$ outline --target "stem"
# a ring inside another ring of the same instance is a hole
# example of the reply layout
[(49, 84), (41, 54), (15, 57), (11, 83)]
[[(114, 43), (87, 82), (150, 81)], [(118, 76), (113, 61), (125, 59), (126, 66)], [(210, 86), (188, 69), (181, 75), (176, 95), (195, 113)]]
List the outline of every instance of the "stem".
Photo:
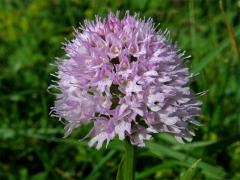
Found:
[(123, 174), (124, 180), (133, 180), (135, 179), (134, 174), (135, 176), (135, 170), (134, 153), (134, 146), (132, 145), (127, 141), (125, 141), (125, 150), (126, 150), (125, 154), (125, 158), (123, 166), (123, 168), (124, 176)]

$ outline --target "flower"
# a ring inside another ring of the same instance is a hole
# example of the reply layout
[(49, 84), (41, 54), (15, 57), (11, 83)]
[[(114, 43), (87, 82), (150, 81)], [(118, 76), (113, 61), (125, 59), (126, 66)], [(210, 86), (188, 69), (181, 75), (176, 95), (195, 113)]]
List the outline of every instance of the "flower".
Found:
[(92, 122), (93, 127), (85, 138), (90, 138), (89, 145), (94, 146), (99, 150), (104, 142), (108, 143), (117, 136), (121, 140), (128, 138), (133, 145), (144, 146), (144, 140), (149, 140), (152, 133), (167, 132), (172, 134), (181, 142), (185, 139), (190, 141), (194, 134), (191, 124), (198, 124), (193, 118), (200, 114), (200, 103), (188, 86), (190, 78), (189, 71), (183, 60), (185, 53), (179, 53), (177, 46), (171, 43), (166, 36), (169, 32), (156, 31), (152, 19), (140, 19), (137, 15), (131, 16), (128, 11), (122, 19), (119, 18), (119, 13), (114, 14), (110, 13), (106, 19), (102, 19), (97, 16), (95, 21), (88, 21), (76, 31), (74, 39), (65, 43), (64, 47), (67, 57), (58, 62), (58, 71), (56, 75), (58, 79), (56, 86), (61, 91), (56, 96), (55, 106), (52, 109), (51, 114), (65, 120), (65, 136), (69, 135), (73, 129)]

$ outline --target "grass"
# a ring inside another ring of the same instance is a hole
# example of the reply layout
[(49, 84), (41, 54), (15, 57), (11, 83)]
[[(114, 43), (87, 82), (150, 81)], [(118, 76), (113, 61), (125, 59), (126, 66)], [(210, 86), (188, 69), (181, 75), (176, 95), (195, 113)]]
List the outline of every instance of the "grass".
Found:
[(95, 14), (105, 16), (109, 11), (121, 10), (122, 12), (128, 9), (132, 12), (138, 12), (143, 16), (152, 17), (156, 23), (160, 23), (161, 28), (168, 28), (171, 32), (171, 37), (178, 42), (179, 46), (193, 56), (190, 64), (191, 72), (197, 75), (191, 85), (195, 92), (209, 91), (202, 97), (203, 105), (203, 113), (199, 118), (201, 124), (192, 143), (184, 145), (179, 144), (170, 136), (166, 134), (159, 134), (143, 149), (137, 149), (136, 179), (240, 179), (240, 143), (239, 139), (240, 127), (240, 61), (239, 57), (240, 27), (240, 1), (196, 0), (158, 0), (128, 1), (118, 0), (114, 1), (106, 0), (101, 1), (93, 0), (88, 1), (66, 0), (30, 0), (15, 1), (11, 0), (0, 0), (0, 123), (0, 179), (39, 179), (115, 179), (123, 150), (121, 142), (117, 140), (111, 143), (108, 149), (97, 150), (87, 147), (87, 142), (78, 140), (87, 133), (88, 126), (73, 133), (70, 138), (63, 139), (63, 126), (55, 119), (48, 116), (49, 108), (53, 105), (54, 97), (47, 93), (46, 89), (50, 83), (50, 73), (54, 72), (55, 68), (48, 65), (53, 62), (55, 57), (60, 57), (65, 54), (60, 47), (65, 38), (72, 38), (73, 26), (77, 27), (85, 18), (93, 19)]

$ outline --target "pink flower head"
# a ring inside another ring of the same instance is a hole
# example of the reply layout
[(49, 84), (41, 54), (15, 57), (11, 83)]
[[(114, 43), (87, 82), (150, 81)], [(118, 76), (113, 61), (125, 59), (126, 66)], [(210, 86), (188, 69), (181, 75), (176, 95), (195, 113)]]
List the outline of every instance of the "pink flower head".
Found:
[(139, 19), (137, 15), (132, 16), (127, 12), (123, 19), (119, 19), (119, 13), (114, 14), (110, 13), (106, 19), (102, 19), (97, 16), (95, 21), (86, 21), (84, 25), (76, 31), (74, 39), (65, 44), (66, 58), (58, 62), (57, 83), (57, 87), (61, 90), (56, 96), (55, 106), (52, 109), (52, 115), (65, 119), (65, 136), (69, 135), (73, 129), (77, 128), (85, 124), (92, 122), (93, 126), (89, 133), (86, 137), (91, 139), (88, 144), (91, 146), (95, 145), (97, 149), (101, 148), (104, 142), (109, 143), (109, 141), (118, 136), (120, 140), (128, 138), (133, 145), (144, 146), (144, 140), (150, 139), (152, 133), (165, 132), (173, 134), (179, 141), (190, 140), (194, 134), (188, 125), (198, 123), (192, 118), (200, 114), (200, 103), (192, 93), (188, 85), (190, 78), (188, 68), (186, 68), (182, 59), (185, 53), (179, 53), (177, 46), (168, 41), (163, 32), (156, 32), (154, 26), (152, 19)]

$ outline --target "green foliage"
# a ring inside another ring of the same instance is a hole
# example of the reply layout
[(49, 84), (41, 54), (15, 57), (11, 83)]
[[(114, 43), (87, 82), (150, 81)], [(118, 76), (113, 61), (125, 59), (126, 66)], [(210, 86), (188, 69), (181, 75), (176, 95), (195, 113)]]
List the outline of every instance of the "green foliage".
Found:
[(65, 54), (60, 47), (65, 38), (71, 39), (73, 28), (78, 26), (85, 18), (92, 19), (96, 13), (103, 17), (110, 11), (121, 10), (122, 15), (127, 8), (132, 12), (138, 12), (143, 16), (152, 17), (156, 23), (160, 23), (160, 27), (170, 29), (173, 40), (177, 40), (180, 47), (192, 55), (192, 60), (189, 64), (193, 73), (199, 73), (191, 85), (195, 92), (208, 91), (202, 98), (203, 104), (203, 114), (198, 119), (202, 125), (198, 129), (192, 143), (182, 145), (177, 143), (174, 138), (166, 134), (156, 135), (153, 141), (147, 143), (147, 147), (136, 151), (136, 179), (240, 179), (240, 143), (239, 139), (240, 125), (240, 61), (239, 57), (240, 25), (240, 0), (222, 0), (222, 9), (220, 9), (218, 0), (128, 0), (91, 0), (87, 1), (69, 0), (0, 0), (0, 138), (0, 179), (31, 179), (35, 180), (50, 179), (115, 179), (124, 149), (118, 139), (111, 142), (108, 148), (99, 151), (87, 147), (87, 141), (79, 141), (88, 131), (89, 127), (82, 128), (72, 134), (70, 138), (63, 139), (63, 125), (56, 119), (49, 117), (49, 109), (53, 104), (54, 97), (47, 93), (46, 89), (50, 83), (49, 74), (55, 71), (55, 67), (48, 65), (54, 62), (54, 57), (61, 57)]
[(183, 174), (180, 179), (181, 180), (190, 180), (194, 179), (194, 175), (195, 176), (198, 163), (202, 160), (200, 159), (199, 159), (195, 162), (194, 162), (192, 166), (185, 172)]

